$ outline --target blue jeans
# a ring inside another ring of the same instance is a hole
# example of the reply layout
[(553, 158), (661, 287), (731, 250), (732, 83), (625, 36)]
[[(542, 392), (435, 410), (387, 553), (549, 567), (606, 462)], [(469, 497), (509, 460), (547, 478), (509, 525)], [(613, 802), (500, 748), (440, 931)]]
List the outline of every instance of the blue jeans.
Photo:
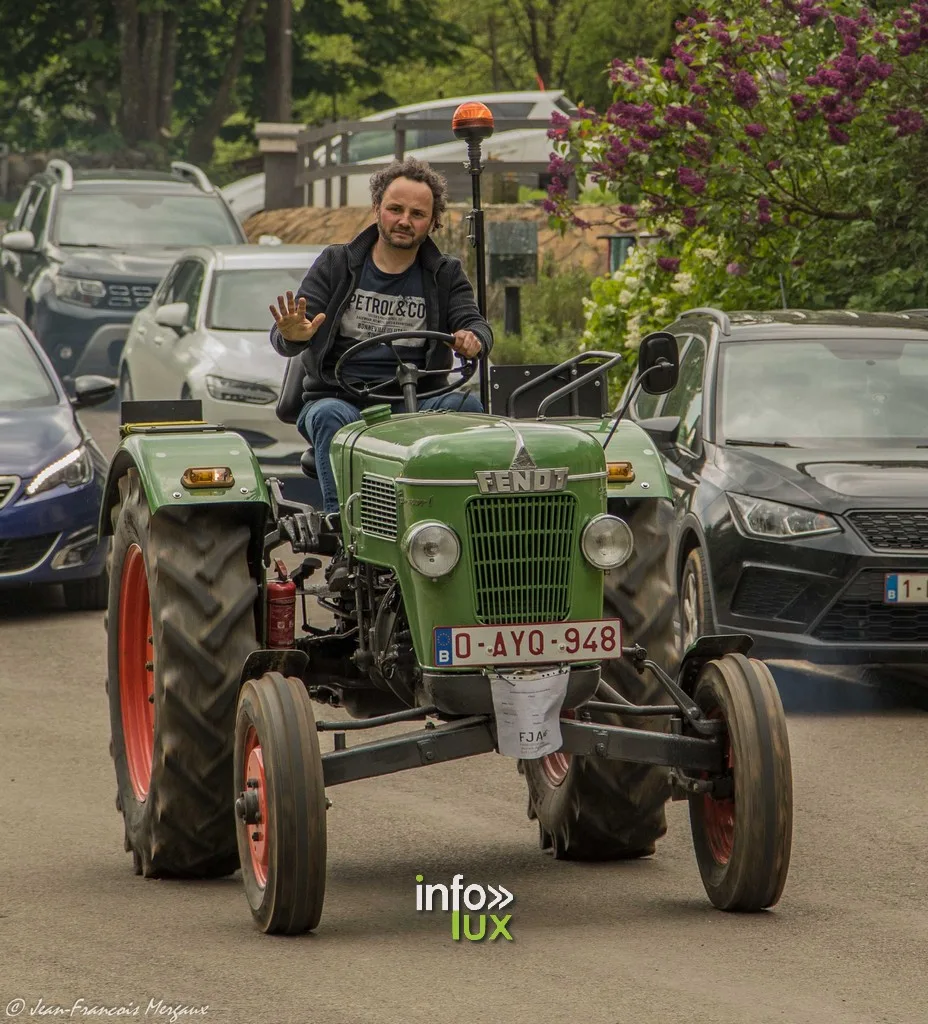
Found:
[[(339, 429), (362, 418), (360, 410), (349, 402), (340, 399), (328, 398), (306, 403), (300, 413), (296, 423), (298, 432), (313, 446), (318, 477), (323, 497), (323, 512), (330, 513), (339, 511), (336, 484), (329, 457), (330, 444), (333, 437)], [(420, 411), (435, 410), (444, 410), (481, 413), (484, 409), (479, 399), (471, 393), (457, 392), (422, 400), (418, 406)], [(394, 413), (403, 411), (402, 402), (394, 405)]]

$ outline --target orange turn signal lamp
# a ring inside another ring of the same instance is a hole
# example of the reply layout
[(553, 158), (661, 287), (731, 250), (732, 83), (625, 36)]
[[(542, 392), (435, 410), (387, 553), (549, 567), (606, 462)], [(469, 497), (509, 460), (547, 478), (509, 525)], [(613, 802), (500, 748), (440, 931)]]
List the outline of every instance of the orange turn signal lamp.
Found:
[(184, 487), (188, 489), (223, 488), (228, 488), (234, 486), (235, 480), (231, 469), (227, 467), (190, 467), (184, 473), (181, 480)]
[(631, 462), (609, 462), (607, 465), (607, 480), (611, 483), (624, 483), (633, 481), (636, 476)]

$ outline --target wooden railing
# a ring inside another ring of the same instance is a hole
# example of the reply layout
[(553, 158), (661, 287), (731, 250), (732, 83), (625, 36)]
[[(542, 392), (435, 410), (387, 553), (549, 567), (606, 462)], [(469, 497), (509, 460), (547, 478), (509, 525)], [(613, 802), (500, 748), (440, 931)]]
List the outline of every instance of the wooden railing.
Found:
[[(339, 206), (347, 205), (348, 177), (353, 174), (370, 175), (380, 168), (389, 166), (395, 159), (402, 160), (407, 152), (407, 133), (418, 130), (434, 130), (442, 128), (442, 121), (414, 116), (397, 115), (375, 121), (343, 120), (305, 130), (297, 136), (297, 173), (295, 185), (306, 188), (309, 205), (313, 205), (314, 183), (324, 181), (324, 206), (332, 207), (333, 180), (339, 179)], [(395, 136), (392, 158), (348, 162), (350, 139), (361, 133), (392, 131)], [(461, 159), (456, 161), (428, 161), (431, 167), (446, 177), (453, 197), (469, 179), (466, 169), (466, 143), (460, 141)], [(484, 164), (487, 171), (515, 175), (543, 175), (548, 171), (548, 161), (497, 161), (485, 155)], [(497, 118), (494, 134), (523, 129), (548, 130), (552, 122), (543, 118)]]

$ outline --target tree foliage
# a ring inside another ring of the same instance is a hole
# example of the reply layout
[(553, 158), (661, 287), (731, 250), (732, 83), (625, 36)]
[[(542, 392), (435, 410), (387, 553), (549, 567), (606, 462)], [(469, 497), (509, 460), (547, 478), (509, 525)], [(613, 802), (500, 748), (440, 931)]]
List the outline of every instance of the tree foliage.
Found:
[(921, 199), (928, 176), (928, 3), (919, 0), (907, 6), (837, 0), (711, 0), (680, 23), (668, 60), (614, 60), (610, 74), (615, 94), (603, 113), (585, 109), (577, 121), (557, 123), (550, 133), (557, 146), (548, 209), (563, 222), (579, 222), (576, 205), (567, 199), (570, 177), (596, 184), (626, 214), (657, 237), (612, 278), (597, 283), (588, 310), (588, 341), (621, 330), (633, 347), (641, 334), (687, 305), (769, 308), (787, 300), (791, 306), (885, 308), (928, 305), (928, 210)]

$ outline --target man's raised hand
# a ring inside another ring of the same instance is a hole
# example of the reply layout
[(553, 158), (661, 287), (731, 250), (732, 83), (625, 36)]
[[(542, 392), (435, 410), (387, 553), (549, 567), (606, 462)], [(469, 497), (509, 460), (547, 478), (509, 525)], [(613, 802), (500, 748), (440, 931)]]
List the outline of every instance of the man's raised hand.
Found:
[(269, 308), (282, 337), (288, 342), (301, 343), (309, 341), (322, 325), (326, 318), (324, 313), (320, 313), (311, 322), (306, 316), (306, 301), (303, 296), (295, 303), (293, 291), (287, 291), (286, 296), (286, 304), (282, 295), (277, 297), (277, 308), (272, 304)]

